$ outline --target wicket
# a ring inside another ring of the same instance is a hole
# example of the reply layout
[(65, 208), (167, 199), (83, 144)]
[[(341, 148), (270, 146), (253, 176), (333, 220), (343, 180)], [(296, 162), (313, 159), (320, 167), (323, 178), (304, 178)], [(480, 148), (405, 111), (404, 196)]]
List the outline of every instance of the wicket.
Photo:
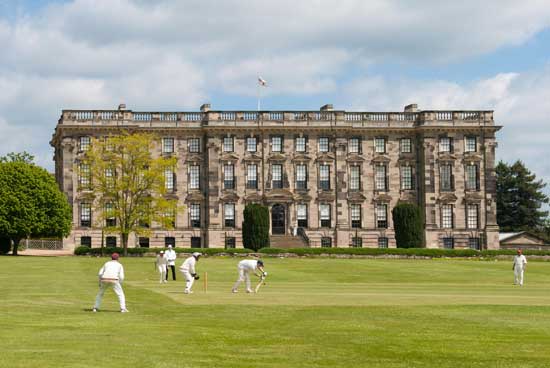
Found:
[(203, 282), (204, 288), (204, 292), (207, 293), (208, 287), (208, 273), (206, 272), (204, 272)]

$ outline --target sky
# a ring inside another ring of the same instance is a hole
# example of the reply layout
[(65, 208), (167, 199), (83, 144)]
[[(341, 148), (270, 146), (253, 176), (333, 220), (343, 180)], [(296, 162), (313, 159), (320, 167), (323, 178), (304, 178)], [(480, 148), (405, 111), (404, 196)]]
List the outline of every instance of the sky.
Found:
[(406, 104), (417, 103), (420, 109), (495, 110), (495, 123), (504, 127), (498, 134), (497, 158), (511, 163), (520, 158), (540, 178), (550, 182), (550, 109), (550, 0), (463, 0), (454, 2), (435, 0), (314, 0), (308, 1), (220, 0), (158, 1), (136, 0), (78, 0), (72, 1), (24, 0), (0, 0), (0, 155), (26, 150), (35, 156), (38, 164), (53, 172), (53, 150), (48, 144), (62, 109), (115, 109), (121, 102), (134, 111), (196, 111), (202, 103), (211, 103), (213, 109), (256, 110), (257, 76), (261, 75), (270, 85), (263, 91), (262, 110), (315, 110), (330, 102), (337, 109), (352, 111), (401, 111)]

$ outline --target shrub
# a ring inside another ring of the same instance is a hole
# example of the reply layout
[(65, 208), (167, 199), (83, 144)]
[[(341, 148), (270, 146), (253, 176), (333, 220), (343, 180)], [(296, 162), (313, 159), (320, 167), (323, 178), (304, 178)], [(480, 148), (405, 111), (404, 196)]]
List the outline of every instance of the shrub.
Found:
[(392, 217), (394, 225), (396, 242), (398, 248), (419, 248), (423, 246), (424, 225), (422, 211), (418, 205), (410, 203), (400, 203), (393, 208), (392, 213)]
[[(253, 252), (252, 250), (240, 248), (233, 249), (215, 248), (173, 248), (177, 252), (175, 253), (190, 254), (194, 252), (199, 252), (205, 255), (230, 254), (247, 254)], [(74, 255), (101, 255), (101, 248), (90, 248), (86, 246), (82, 246), (75, 248)], [(141, 256), (146, 253), (158, 253), (165, 248), (128, 248), (128, 255), (139, 255)], [(107, 248), (103, 248), (103, 255), (108, 256), (115, 252), (122, 254), (123, 248), (117, 248), (109, 247)]]
[(244, 247), (254, 250), (257, 250), (263, 247), (269, 247), (270, 244), (269, 239), (269, 211), (267, 207), (259, 204), (248, 204), (245, 208), (243, 214), (242, 235)]
[(0, 254), (8, 254), (11, 249), (11, 239), (6, 237), (0, 237)]

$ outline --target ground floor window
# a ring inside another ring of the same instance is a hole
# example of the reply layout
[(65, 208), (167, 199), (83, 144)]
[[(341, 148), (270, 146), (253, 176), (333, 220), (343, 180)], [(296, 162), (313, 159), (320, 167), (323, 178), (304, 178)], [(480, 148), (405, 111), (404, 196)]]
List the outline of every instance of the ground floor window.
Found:
[(140, 247), (149, 248), (149, 238), (147, 237), (139, 237), (139, 245)]
[(89, 236), (82, 236), (80, 240), (80, 245), (82, 246), (91, 247), (92, 243), (92, 238)]
[(166, 247), (170, 246), (175, 247), (175, 237), (165, 237), (165, 247)]
[(362, 238), (360, 237), (352, 237), (352, 241), (351, 246), (355, 248), (361, 248), (362, 246)]
[(329, 248), (332, 247), (332, 238), (330, 237), (322, 237), (321, 240), (321, 247)]
[(469, 248), (472, 249), (477, 250), (481, 250), (480, 238), (476, 237), (470, 237), (469, 240)]
[(201, 237), (191, 237), (191, 248), (201, 248)]
[(386, 237), (379, 237), (378, 240), (378, 247), (381, 248), (388, 248), (388, 238)]
[(454, 238), (452, 237), (446, 237), (444, 238), (443, 239), (443, 247), (446, 249), (454, 249)]
[(106, 239), (106, 246), (109, 247), (116, 247), (117, 245), (117, 238), (114, 236), (107, 236)]
[(225, 240), (225, 248), (227, 249), (231, 249), (236, 248), (236, 241), (235, 237), (226, 237)]

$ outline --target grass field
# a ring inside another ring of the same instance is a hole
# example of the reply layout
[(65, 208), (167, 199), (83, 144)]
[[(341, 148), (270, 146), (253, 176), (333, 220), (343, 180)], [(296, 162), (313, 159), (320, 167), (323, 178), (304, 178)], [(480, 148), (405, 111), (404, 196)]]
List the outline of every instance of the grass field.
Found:
[(97, 271), (106, 259), (82, 257), (0, 257), (0, 367), (328, 367), (550, 367), (550, 263), (529, 262), (524, 288), (514, 287), (510, 262), (447, 260), (318, 259), (266, 259), (267, 283), (256, 295), (229, 292), (236, 277), (236, 259), (210, 258), (201, 259), (198, 265), (201, 276), (207, 270), (209, 281), (208, 293), (204, 293), (202, 280), (197, 281), (193, 295), (183, 295), (184, 284), (180, 274), (178, 281), (160, 285), (151, 258), (122, 259), (128, 277), (124, 285), (130, 313), (120, 314), (115, 294), (108, 290), (100, 313), (90, 313), (97, 290)]

